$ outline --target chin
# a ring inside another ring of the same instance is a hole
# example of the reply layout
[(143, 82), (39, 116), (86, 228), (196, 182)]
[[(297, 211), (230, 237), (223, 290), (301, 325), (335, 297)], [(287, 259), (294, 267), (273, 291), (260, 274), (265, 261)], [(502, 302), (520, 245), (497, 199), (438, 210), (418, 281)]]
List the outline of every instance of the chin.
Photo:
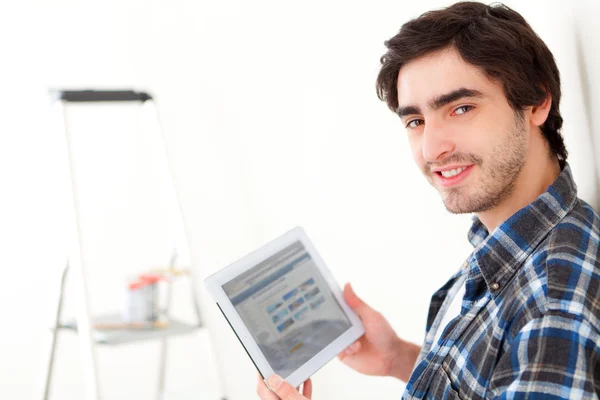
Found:
[(477, 212), (481, 211), (481, 201), (476, 201), (471, 194), (465, 193), (464, 194), (464, 190), (458, 190), (454, 189), (448, 193), (441, 193), (443, 203), (447, 211), (454, 214), (464, 214)]
[(447, 196), (443, 198), (444, 207), (451, 213), (458, 214), (477, 213), (487, 211), (497, 206), (499, 203), (500, 198), (481, 198), (465, 196)]
[(452, 203), (444, 202), (444, 205), (447, 211), (453, 214), (463, 214), (476, 212), (476, 211), (469, 208), (458, 205)]

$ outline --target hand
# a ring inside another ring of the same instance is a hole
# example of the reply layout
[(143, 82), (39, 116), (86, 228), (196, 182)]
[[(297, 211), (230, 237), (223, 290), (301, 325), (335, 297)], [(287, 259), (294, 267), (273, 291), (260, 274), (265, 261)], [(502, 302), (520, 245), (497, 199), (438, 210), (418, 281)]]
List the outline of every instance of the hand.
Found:
[(280, 377), (276, 375), (272, 375), (268, 380), (269, 385), (273, 391), (272, 391), (265, 385), (262, 376), (258, 375), (257, 393), (261, 400), (310, 400), (312, 396), (312, 383), (309, 378), (303, 385), (303, 393), (301, 393)]
[(406, 382), (409, 378), (420, 351), (420, 347), (399, 338), (383, 315), (370, 307), (355, 294), (350, 284), (346, 284), (344, 288), (344, 298), (348, 305), (358, 314), (365, 328), (365, 334), (358, 340), (345, 349), (338, 357), (341, 361), (353, 369), (366, 375), (387, 376), (394, 376)]

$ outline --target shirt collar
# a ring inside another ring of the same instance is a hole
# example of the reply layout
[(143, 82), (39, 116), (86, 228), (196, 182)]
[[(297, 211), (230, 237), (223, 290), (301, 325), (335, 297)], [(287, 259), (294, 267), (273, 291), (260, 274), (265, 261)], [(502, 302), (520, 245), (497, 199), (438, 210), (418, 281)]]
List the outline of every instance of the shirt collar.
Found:
[(552, 185), (534, 201), (514, 214), (489, 234), (484, 224), (475, 215), (468, 237), (475, 249), (469, 259), (469, 274), (473, 277), (482, 275), (490, 292), (494, 295), (501, 290), (518, 268), (544, 238), (565, 216), (574, 206), (577, 200), (577, 189), (569, 165), (565, 162), (564, 168)]

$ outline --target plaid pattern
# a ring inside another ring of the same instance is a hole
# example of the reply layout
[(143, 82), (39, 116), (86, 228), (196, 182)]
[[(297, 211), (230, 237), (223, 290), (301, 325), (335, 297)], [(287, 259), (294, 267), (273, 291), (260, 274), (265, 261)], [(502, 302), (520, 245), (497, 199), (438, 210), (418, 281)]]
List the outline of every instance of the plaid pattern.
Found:
[[(569, 167), (567, 163), (554, 183), (537, 199), (511, 217), (490, 234), (476, 217), (468, 237), (475, 249), (464, 265), (432, 298), (428, 317), (425, 342), (404, 394), (403, 399), (439, 399), (526, 398), (535, 399), (598, 398), (600, 394), (600, 263), (598, 259), (600, 223), (599, 217), (588, 204), (578, 198)], [(449, 323), (435, 346), (432, 342), (440, 319), (450, 299), (447, 293), (467, 273), (465, 294), (460, 315)]]

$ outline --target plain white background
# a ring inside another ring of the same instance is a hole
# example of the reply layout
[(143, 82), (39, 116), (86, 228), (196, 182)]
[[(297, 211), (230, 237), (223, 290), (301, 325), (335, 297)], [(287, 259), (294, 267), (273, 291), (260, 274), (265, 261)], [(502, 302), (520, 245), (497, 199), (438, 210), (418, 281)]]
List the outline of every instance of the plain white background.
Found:
[[(430, 296), (460, 265), (471, 249), (465, 237), (471, 217), (449, 215), (413, 164), (400, 122), (376, 97), (374, 85), (384, 40), (394, 35), (404, 22), (431, 8), (451, 4), (444, 1), (310, 1), (306, 2), (248, 1), (94, 1), (5, 2), (0, 5), (0, 185), (0, 252), (4, 280), (0, 294), (3, 320), (0, 333), (0, 398), (41, 399), (50, 327), (60, 272), (72, 251), (73, 223), (65, 140), (48, 102), (48, 88), (133, 88), (151, 91), (158, 100), (192, 253), (186, 251), (158, 141), (134, 109), (73, 109), (72, 124), (92, 312), (120, 311), (124, 281), (132, 274), (167, 262), (172, 244), (181, 251), (181, 263), (197, 267), (202, 309), (211, 334), (205, 332), (172, 341), (167, 391), (172, 399), (217, 399), (219, 390), (214, 360), (218, 359), (225, 370), (227, 395), (233, 400), (255, 398), (256, 373), (249, 359), (204, 290), (201, 279), (296, 225), (303, 225), (340, 284), (350, 280), (358, 293), (387, 317), (402, 338), (421, 343)], [(572, 2), (514, 1), (507, 3), (522, 13), (554, 53), (562, 73), (564, 132), (581, 197), (597, 206), (597, 166), (592, 155), (598, 152), (600, 97), (598, 4), (590, 0)], [(158, 344), (140, 344), (121, 348), (97, 349), (104, 398), (110, 399), (152, 399), (157, 377)], [(334, 360), (314, 376), (315, 398), (399, 398), (405, 386), (397, 380), (360, 376)], [(61, 338), (53, 399), (81, 399), (84, 392), (76, 337), (67, 333)], [(175, 307), (182, 318), (192, 318), (187, 284), (177, 282)], [(68, 301), (66, 312), (72, 316), (74, 305)]]

